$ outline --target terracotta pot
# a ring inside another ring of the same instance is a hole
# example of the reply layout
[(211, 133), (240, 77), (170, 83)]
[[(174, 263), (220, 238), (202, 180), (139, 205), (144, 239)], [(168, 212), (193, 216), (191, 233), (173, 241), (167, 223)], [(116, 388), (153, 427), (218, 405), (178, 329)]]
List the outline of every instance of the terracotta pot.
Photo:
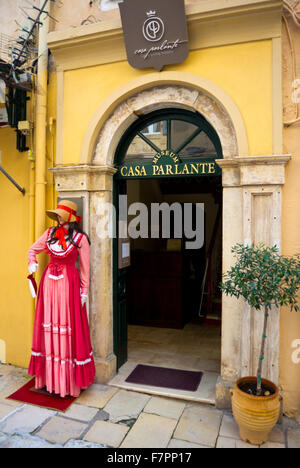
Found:
[(245, 377), (236, 381), (234, 389), (231, 390), (233, 415), (240, 429), (240, 436), (244, 441), (254, 445), (260, 445), (267, 442), (269, 434), (277, 422), (280, 414), (280, 400), (278, 388), (275, 384), (263, 378), (262, 383), (274, 390), (274, 394), (270, 396), (256, 396), (245, 393), (239, 388), (239, 384), (247, 382), (256, 383), (256, 377)]

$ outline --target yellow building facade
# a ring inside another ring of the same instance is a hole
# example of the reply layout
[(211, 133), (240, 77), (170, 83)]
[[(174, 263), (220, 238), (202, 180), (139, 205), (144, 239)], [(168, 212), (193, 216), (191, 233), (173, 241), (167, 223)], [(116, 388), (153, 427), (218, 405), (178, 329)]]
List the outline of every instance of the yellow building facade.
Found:
[[(98, 382), (107, 383), (118, 373), (114, 339), (115, 304), (114, 300), (115, 276), (113, 254), (113, 240), (102, 238), (103, 223), (101, 209), (105, 203), (114, 201), (114, 179), (117, 169), (115, 156), (122, 137), (140, 117), (166, 109), (179, 109), (198, 113), (208, 121), (220, 139), (223, 154), (217, 161), (222, 171), (222, 267), (224, 272), (233, 262), (231, 247), (237, 242), (263, 242), (280, 245), (283, 255), (299, 253), (300, 224), (298, 176), (300, 172), (299, 133), (297, 90), (300, 62), (299, 51), (295, 45), (299, 34), (289, 14), (283, 21), (283, 2), (279, 0), (230, 0), (225, 4), (219, 0), (185, 2), (189, 39), (189, 57), (180, 64), (166, 66), (160, 73), (150, 69), (138, 70), (131, 67), (127, 59), (119, 10), (101, 11), (94, 3), (79, 2), (71, 18), (66, 0), (63, 7), (51, 4), (51, 13), (59, 22), (50, 22), (46, 42), (51, 53), (49, 70), (41, 63), (35, 82), (35, 90), (29, 94), (27, 118), (35, 124), (27, 143), (33, 157), (15, 150), (15, 132), (11, 127), (0, 128), (1, 164), (26, 191), (24, 196), (3, 176), (0, 184), (2, 223), (1, 244), (3, 264), (1, 271), (0, 362), (27, 367), (30, 358), (34, 311), (34, 304), (29, 294), (27, 282), (27, 249), (49, 224), (43, 210), (55, 207), (57, 197), (81, 199), (85, 229), (91, 239), (91, 283), (89, 301), (89, 316)], [(255, 365), (259, 350), (261, 319), (240, 301), (223, 296), (220, 372), (216, 387), (216, 403), (220, 407), (228, 405), (229, 389), (236, 378), (256, 372)], [(272, 313), (264, 375), (281, 386), (285, 415), (296, 416), (300, 414), (300, 314), (283, 309)], [(42, 257), (39, 272), (45, 261)], [(291, 63), (295, 65), (291, 77)]]

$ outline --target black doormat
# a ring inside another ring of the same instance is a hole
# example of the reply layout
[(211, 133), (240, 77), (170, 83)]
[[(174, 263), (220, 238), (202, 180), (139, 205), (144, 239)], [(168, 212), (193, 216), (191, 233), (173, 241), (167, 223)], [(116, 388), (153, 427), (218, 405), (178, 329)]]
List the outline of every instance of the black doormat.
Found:
[(140, 384), (158, 387), (162, 387), (188, 391), (196, 391), (200, 384), (203, 373), (201, 372), (180, 370), (176, 369), (159, 367), (145, 365), (139, 364), (127, 378), (125, 381), (131, 383)]

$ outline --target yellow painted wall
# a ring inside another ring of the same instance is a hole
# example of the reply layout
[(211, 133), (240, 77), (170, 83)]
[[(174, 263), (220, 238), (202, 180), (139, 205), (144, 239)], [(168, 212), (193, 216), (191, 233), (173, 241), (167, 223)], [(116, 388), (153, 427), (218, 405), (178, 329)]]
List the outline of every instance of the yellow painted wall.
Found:
[[(191, 52), (187, 60), (180, 65), (166, 67), (165, 70), (173, 70), (186, 72), (201, 76), (215, 83), (231, 96), (239, 108), (245, 121), (251, 155), (259, 155), (272, 154), (272, 41), (267, 41), (256, 42), (213, 48)], [(66, 71), (64, 75), (64, 117), (63, 132), (64, 136), (63, 153), (63, 163), (67, 165), (79, 163), (80, 151), (85, 131), (96, 110), (107, 97), (120, 86), (146, 73), (153, 73), (152, 69), (145, 72), (133, 69), (127, 62), (121, 62), (74, 70)]]
[[(27, 252), (31, 244), (29, 207), (30, 203), (29, 192), (30, 163), (27, 156), (27, 152), (21, 153), (16, 150), (16, 133), (11, 127), (0, 128), (0, 150), (2, 150), (2, 166), (17, 182), (21, 187), (25, 187), (26, 193), (24, 197), (0, 172), (0, 206), (1, 218), (0, 245), (1, 266), (0, 273), (0, 361), (26, 368), (29, 363), (31, 350), (34, 314), (34, 302), (31, 297), (27, 279), (28, 271)], [(47, 130), (47, 167), (51, 168), (55, 164), (56, 96), (56, 73), (50, 73), (49, 80), (49, 95), (47, 113), (47, 123), (51, 116), (54, 120), (53, 125), (53, 139), (50, 133), (49, 124)], [(46, 204), (49, 209), (53, 208), (56, 203), (56, 195), (53, 184), (53, 176), (48, 170), (47, 175)], [(31, 100), (28, 106), (27, 118), (34, 121), (34, 97), (31, 93)], [(39, 277), (47, 260), (47, 254), (40, 254), (38, 258), (40, 264)], [(27, 138), (27, 144), (34, 153), (33, 138)], [(53, 224), (51, 220), (45, 216), (47, 228)]]
[(32, 306), (33, 302), (29, 290), (27, 278), (28, 273), (27, 260), (27, 250), (29, 246), (29, 206), (28, 199), (29, 177), (29, 164), (26, 153), (19, 153), (16, 149), (16, 132), (9, 127), (0, 129), (0, 148), (2, 152), (2, 166), (17, 182), (21, 187), (25, 187), (27, 193), (24, 197), (1, 172), (0, 175), (0, 210), (1, 216), (0, 249), (1, 266), (0, 273), (0, 341), (2, 340), (2, 358), (8, 363), (26, 367), (31, 344), (32, 324)]
[[(284, 143), (292, 157), (286, 169), (286, 182), (283, 188), (283, 211), (282, 226), (283, 242), (282, 247), (284, 255), (289, 255), (300, 254), (300, 211), (299, 207), (300, 195), (300, 186), (299, 182), (300, 166), (300, 122), (284, 131)], [(280, 359), (280, 382), (283, 392), (285, 413), (290, 416), (298, 416), (300, 421), (300, 312), (291, 312), (290, 309), (282, 308), (281, 312)], [(300, 305), (300, 293), (298, 301)]]
[[(291, 159), (286, 169), (286, 182), (283, 188), (282, 247), (283, 254), (290, 255), (300, 252), (300, 211), (299, 207), (300, 193), (299, 177), (300, 173), (300, 122), (284, 128), (283, 137), (284, 153), (291, 154)], [(280, 382), (283, 392), (285, 413), (289, 416), (296, 416), (300, 422), (300, 314), (283, 308), (281, 312), (280, 343)], [(283, 28), (283, 99), (284, 108), (283, 116), (284, 122), (290, 122), (300, 117), (300, 99), (296, 103), (292, 96), (293, 89), (292, 84), (295, 79), (300, 79), (300, 31), (290, 18), (287, 19), (288, 26), (292, 41), (292, 48), (286, 29)], [(300, 303), (300, 292), (299, 294), (299, 305)]]

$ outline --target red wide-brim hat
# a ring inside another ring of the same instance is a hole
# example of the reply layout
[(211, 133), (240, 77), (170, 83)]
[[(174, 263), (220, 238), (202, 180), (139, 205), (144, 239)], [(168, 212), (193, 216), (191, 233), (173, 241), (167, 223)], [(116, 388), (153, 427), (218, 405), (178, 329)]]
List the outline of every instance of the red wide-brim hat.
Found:
[(46, 210), (46, 214), (52, 219), (56, 221), (58, 220), (57, 216), (60, 216), (66, 223), (69, 222), (77, 222), (78, 224), (81, 222), (81, 218), (77, 215), (77, 206), (74, 202), (67, 200), (63, 200), (58, 203), (58, 204), (57, 208), (53, 210)]

